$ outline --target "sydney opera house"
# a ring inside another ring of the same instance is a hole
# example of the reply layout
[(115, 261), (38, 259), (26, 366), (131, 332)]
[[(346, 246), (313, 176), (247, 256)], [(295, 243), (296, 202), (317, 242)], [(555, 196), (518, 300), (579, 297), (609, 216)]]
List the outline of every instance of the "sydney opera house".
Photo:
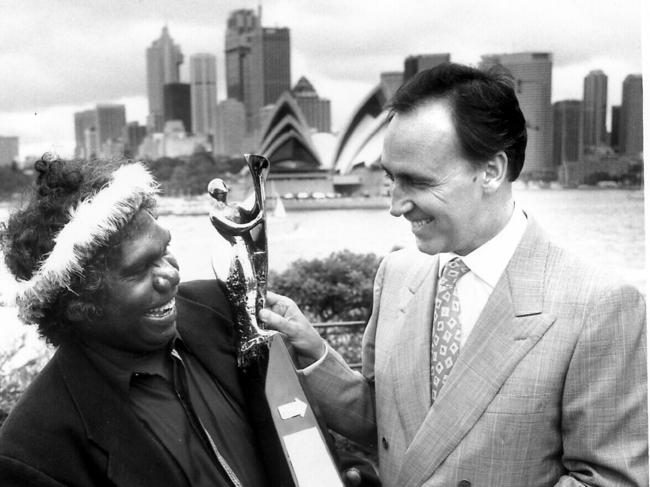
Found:
[(367, 94), (352, 113), (335, 138), (332, 134), (314, 133), (294, 96), (289, 92), (284, 93), (275, 103), (271, 112), (267, 114), (260, 134), (257, 152), (267, 157), (271, 163), (269, 179), (273, 191), (280, 195), (304, 193), (310, 194), (333, 194), (375, 196), (386, 194), (385, 174), (378, 164), (381, 153), (382, 141), (387, 121), (384, 106), (404, 80), (402, 72), (381, 73), (379, 83)]

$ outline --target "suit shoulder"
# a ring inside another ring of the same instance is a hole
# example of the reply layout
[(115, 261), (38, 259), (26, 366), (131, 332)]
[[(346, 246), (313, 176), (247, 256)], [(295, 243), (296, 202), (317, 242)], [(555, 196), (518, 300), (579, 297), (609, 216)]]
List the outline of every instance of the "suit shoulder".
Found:
[(39, 451), (45, 455), (49, 454), (47, 449), (54, 447), (65, 437), (65, 431), (81, 431), (83, 426), (76, 412), (76, 408), (63, 379), (59, 366), (57, 353), (36, 377), (22, 395), (6, 419), (0, 430), (0, 454), (16, 457), (20, 451), (27, 455), (33, 450)]
[(208, 308), (227, 317), (231, 316), (230, 304), (225, 291), (225, 284), (217, 280), (196, 280), (181, 283), (177, 296), (177, 298), (189, 305), (204, 307)]
[(644, 305), (645, 301), (641, 292), (614, 269), (598, 265), (587, 261), (572, 252), (550, 242), (546, 275), (546, 288), (565, 293), (569, 296), (580, 296), (589, 301), (610, 301), (620, 299), (631, 302), (636, 302)]

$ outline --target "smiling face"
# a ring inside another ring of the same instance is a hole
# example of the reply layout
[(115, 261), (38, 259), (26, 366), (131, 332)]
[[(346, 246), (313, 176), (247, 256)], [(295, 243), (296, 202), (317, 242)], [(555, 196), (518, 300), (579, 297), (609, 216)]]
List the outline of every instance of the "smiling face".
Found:
[(180, 279), (176, 260), (167, 249), (171, 238), (169, 232), (158, 224), (148, 211), (141, 210), (130, 224), (129, 231), (109, 260), (109, 268), (104, 275), (104, 285), (102, 305), (104, 312), (100, 321), (84, 325), (83, 334), (85, 341), (96, 342), (116, 350), (137, 353), (151, 352), (163, 348), (175, 334), (176, 326), (176, 308), (174, 298), (177, 292)]
[(445, 99), (432, 99), (416, 107), (413, 111), (395, 115), (389, 123), (383, 146), (382, 164), (392, 182), (391, 215), (403, 216), (410, 221), (418, 248), (424, 253), (455, 252), (464, 256), (481, 245), (496, 233), (484, 189), (485, 169), (474, 165), (462, 155), (456, 130), (453, 123), (450, 106)]

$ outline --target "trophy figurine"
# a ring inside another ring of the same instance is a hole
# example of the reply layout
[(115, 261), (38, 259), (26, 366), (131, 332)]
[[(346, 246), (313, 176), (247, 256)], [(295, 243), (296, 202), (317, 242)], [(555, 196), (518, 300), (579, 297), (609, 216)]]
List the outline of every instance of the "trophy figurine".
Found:
[(216, 202), (216, 206), (210, 213), (210, 221), (220, 234), (231, 244), (232, 252), (230, 268), (226, 281), (226, 287), (235, 317), (238, 346), (238, 363), (240, 367), (247, 368), (264, 356), (271, 336), (274, 332), (264, 329), (257, 324), (257, 312), (264, 307), (266, 295), (268, 268), (268, 259), (265, 223), (265, 180), (269, 170), (269, 163), (266, 158), (256, 155), (245, 155), (253, 179), (255, 199), (251, 209), (241, 204), (227, 204), (228, 188), (221, 179), (213, 179), (208, 186), (208, 192)]
[(264, 307), (267, 286), (268, 260), (265, 213), (265, 181), (270, 169), (269, 161), (261, 155), (244, 155), (254, 184), (254, 201), (250, 205), (228, 202), (228, 186), (220, 179), (213, 179), (208, 186), (208, 192), (215, 201), (215, 207), (210, 213), (210, 221), (220, 235), (230, 243), (232, 255), (228, 275), (225, 280), (227, 294), (233, 311), (237, 341), (237, 358), (239, 367), (249, 374), (262, 377), (264, 382), (264, 393), (283, 452), (296, 487), (339, 487), (343, 486), (332, 454), (312, 408), (309, 403), (281, 334), (264, 328), (257, 320), (257, 312)]

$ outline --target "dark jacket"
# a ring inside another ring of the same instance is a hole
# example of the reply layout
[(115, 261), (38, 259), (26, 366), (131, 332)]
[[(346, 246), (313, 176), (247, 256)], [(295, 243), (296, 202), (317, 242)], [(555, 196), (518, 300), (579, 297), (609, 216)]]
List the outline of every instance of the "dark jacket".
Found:
[[(24, 394), (0, 430), (0, 483), (4, 486), (109, 486), (164, 486), (187, 485), (186, 480), (178, 477), (178, 469), (172, 468), (172, 459), (131, 410), (127, 399), (114, 390), (77, 345), (67, 344), (62, 346)], [(219, 284), (215, 281), (193, 281), (181, 285), (176, 301), (178, 313), (177, 321), (179, 333), (188, 347), (237, 402), (248, 411), (268, 465), (269, 485), (291, 486), (278, 441), (258, 386), (249, 383), (237, 369), (234, 333), (229, 305)]]

